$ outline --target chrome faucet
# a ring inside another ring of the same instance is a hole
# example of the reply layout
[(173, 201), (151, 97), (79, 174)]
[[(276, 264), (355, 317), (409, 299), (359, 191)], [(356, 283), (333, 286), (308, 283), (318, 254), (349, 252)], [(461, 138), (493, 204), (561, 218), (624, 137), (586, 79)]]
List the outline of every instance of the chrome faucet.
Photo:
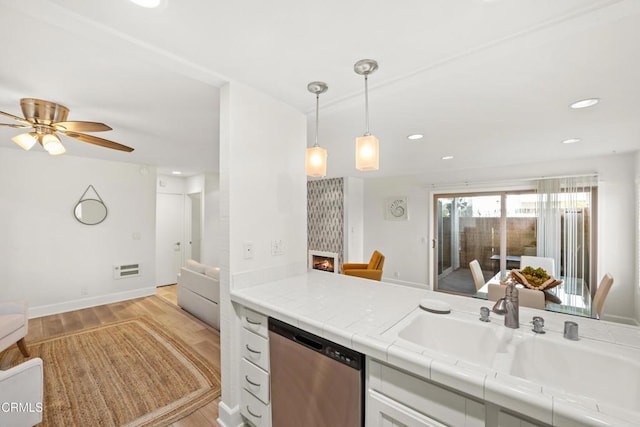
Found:
[(518, 290), (515, 285), (514, 281), (509, 281), (506, 285), (504, 301), (505, 302), (504, 306), (506, 311), (505, 313), (504, 324), (506, 327), (515, 329), (519, 327), (519, 309)]

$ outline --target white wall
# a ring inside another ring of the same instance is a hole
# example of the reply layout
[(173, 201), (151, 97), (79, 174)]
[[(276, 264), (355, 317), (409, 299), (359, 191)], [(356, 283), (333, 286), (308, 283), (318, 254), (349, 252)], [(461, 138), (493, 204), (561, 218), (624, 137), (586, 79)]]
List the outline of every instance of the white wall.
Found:
[[(427, 263), (428, 236), (427, 231), (429, 215), (427, 211), (427, 192), (416, 177), (394, 177), (392, 178), (377, 178), (365, 179), (364, 204), (364, 255), (367, 261), (373, 251), (378, 250), (385, 255), (385, 262), (383, 270), (383, 280), (398, 283), (417, 286), (426, 286), (428, 270)], [(403, 196), (407, 196), (408, 221), (393, 221), (385, 220), (384, 207), (385, 198)]]
[[(7, 148), (0, 148), (0, 237), (0, 258), (3, 283), (0, 287), (0, 300), (25, 298), (29, 300), (31, 318), (53, 313), (151, 294), (155, 291), (155, 169), (148, 167), (143, 175), (139, 165), (74, 157), (68, 154), (53, 157), (35, 148), (29, 152)], [(73, 215), (74, 206), (91, 183), (107, 206), (108, 215), (104, 222), (91, 226), (79, 223)], [(143, 276), (117, 280), (113, 278), (113, 265), (140, 262)]]
[(634, 285), (635, 291), (635, 318), (639, 325), (640, 323), (640, 151), (636, 152), (635, 173), (635, 210), (636, 214), (635, 221), (635, 236), (636, 240), (635, 255), (636, 264)]
[[(238, 409), (240, 388), (239, 375), (240, 356), (238, 352), (240, 325), (230, 298), (230, 289), (244, 287), (306, 271), (306, 178), (304, 168), (304, 153), (306, 145), (306, 118), (301, 112), (241, 84), (231, 83), (221, 88), (220, 209), (222, 229), (222, 247), (228, 248), (221, 256), (221, 332), (222, 400), (220, 404), (220, 419), (223, 425), (239, 425)], [(275, 239), (283, 241), (284, 255), (271, 256), (271, 242)], [(243, 246), (247, 241), (253, 244), (253, 259), (243, 258)]]
[(223, 250), (222, 243), (222, 230), (220, 220), (220, 197), (219, 176), (206, 174), (205, 179), (203, 213), (203, 238), (201, 250), (202, 250), (201, 258), (203, 263), (214, 266), (219, 266), (221, 261), (221, 254)]
[[(562, 161), (487, 169), (442, 172), (431, 176), (369, 179), (365, 180), (365, 253), (378, 249), (386, 255), (385, 268), (385, 280), (389, 277), (393, 282), (393, 272), (399, 271), (401, 280), (432, 285), (432, 276), (433, 255), (430, 243), (433, 236), (433, 215), (432, 200), (434, 192), (460, 192), (504, 188), (515, 183), (531, 183), (528, 178), (547, 176), (556, 176), (597, 172), (599, 176), (598, 241), (598, 277), (610, 272), (615, 280), (606, 302), (604, 319), (631, 323), (638, 317), (634, 302), (638, 300), (637, 279), (636, 234), (635, 176), (640, 164), (635, 153), (627, 153), (600, 157), (579, 159), (570, 162)], [(406, 224), (383, 220), (382, 201), (388, 195), (409, 195), (409, 220)], [(421, 244), (421, 238), (426, 235), (426, 244)]]

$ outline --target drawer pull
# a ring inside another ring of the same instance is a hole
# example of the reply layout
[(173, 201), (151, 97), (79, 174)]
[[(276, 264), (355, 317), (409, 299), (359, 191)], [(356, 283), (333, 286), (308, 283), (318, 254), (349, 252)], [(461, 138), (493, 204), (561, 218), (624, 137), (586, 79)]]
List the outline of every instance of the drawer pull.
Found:
[(260, 325), (263, 323), (259, 321), (254, 321), (249, 318), (250, 317), (245, 316), (246, 321), (250, 324), (255, 325)]
[(251, 385), (256, 387), (260, 387), (261, 385), (261, 384), (253, 382), (249, 379), (248, 375), (245, 375), (245, 380)]
[(246, 405), (247, 412), (252, 416), (256, 418), (262, 418), (262, 415), (254, 414), (250, 409), (249, 405)]
[(251, 348), (247, 343), (246, 346), (245, 344), (247, 350), (252, 353), (257, 354), (261, 354), (261, 351), (255, 350)]

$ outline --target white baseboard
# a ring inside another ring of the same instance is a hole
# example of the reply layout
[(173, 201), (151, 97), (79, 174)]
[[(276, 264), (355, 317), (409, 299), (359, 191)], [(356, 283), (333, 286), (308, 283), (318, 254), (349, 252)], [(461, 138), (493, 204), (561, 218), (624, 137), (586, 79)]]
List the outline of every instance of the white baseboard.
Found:
[(97, 296), (90, 297), (48, 305), (37, 306), (29, 307), (29, 318), (34, 318), (76, 310), (117, 302), (123, 301), (146, 296), (154, 295), (156, 291), (156, 287), (148, 287), (127, 291)]
[(241, 427), (246, 425), (240, 413), (239, 407), (237, 405), (232, 409), (227, 406), (223, 401), (220, 401), (218, 410), (219, 414), (219, 418), (215, 421), (222, 427)]
[(427, 284), (423, 283), (404, 281), (392, 278), (382, 276), (382, 280), (383, 282), (392, 283), (400, 285), (412, 287), (422, 289), (430, 289)]
[(640, 324), (636, 319), (632, 318), (614, 315), (607, 315), (605, 312), (601, 320), (617, 323), (625, 324), (629, 325), (640, 326)]

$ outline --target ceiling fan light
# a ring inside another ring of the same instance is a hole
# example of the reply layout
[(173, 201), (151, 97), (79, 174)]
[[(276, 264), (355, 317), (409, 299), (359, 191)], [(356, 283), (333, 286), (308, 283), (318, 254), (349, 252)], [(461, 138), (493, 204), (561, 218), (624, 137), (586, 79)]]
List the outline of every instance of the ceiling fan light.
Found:
[(356, 138), (356, 169), (363, 171), (379, 170), (379, 140), (373, 135), (366, 135)]
[(66, 152), (66, 150), (59, 139), (55, 134), (45, 134), (42, 139), (42, 145), (45, 150), (51, 155), (58, 155), (62, 154)]
[(327, 162), (327, 150), (318, 146), (314, 146), (306, 149), (306, 156), (305, 165), (306, 175), (312, 177), (322, 177), (326, 176)]
[(22, 148), (27, 151), (31, 149), (38, 141), (38, 134), (35, 132), (31, 132), (27, 133), (23, 133), (15, 136), (11, 139)]

